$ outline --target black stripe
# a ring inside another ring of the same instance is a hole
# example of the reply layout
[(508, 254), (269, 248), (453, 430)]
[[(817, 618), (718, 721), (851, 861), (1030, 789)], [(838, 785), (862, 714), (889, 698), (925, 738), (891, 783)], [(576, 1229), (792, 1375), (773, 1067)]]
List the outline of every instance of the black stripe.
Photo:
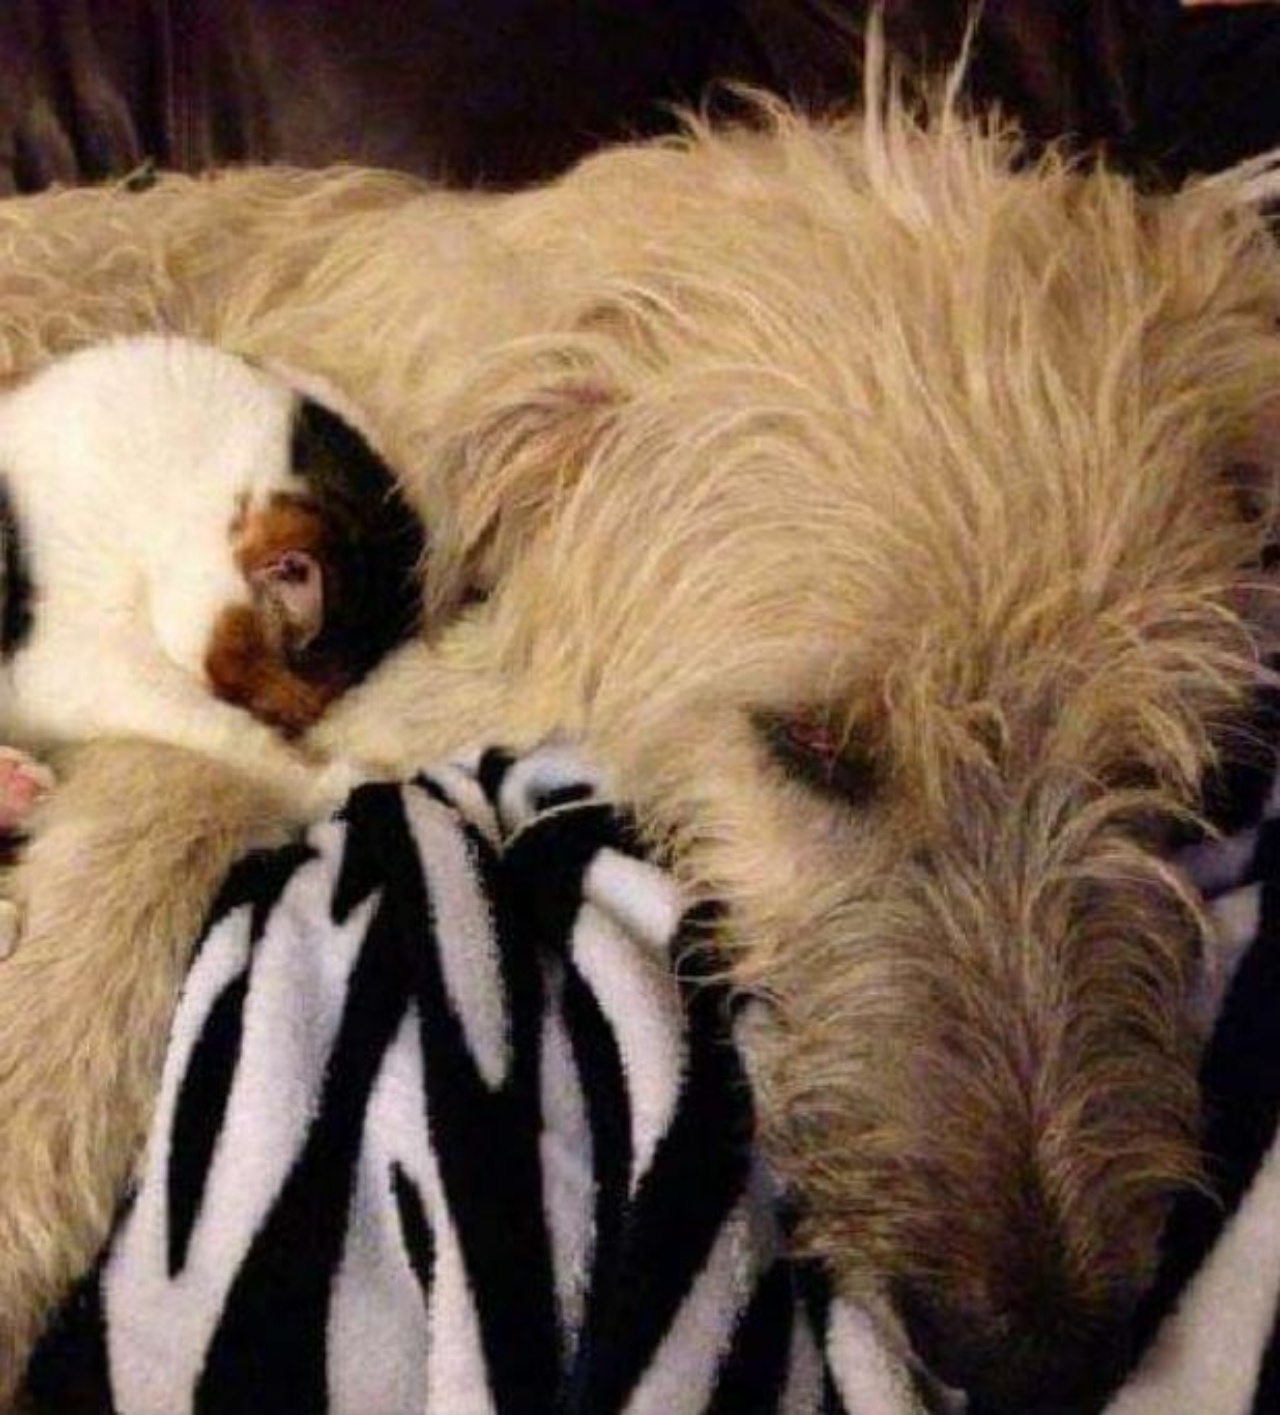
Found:
[(836, 1385), (832, 1368), (830, 1345), (831, 1312), (834, 1300), (830, 1276), (826, 1269), (816, 1262), (807, 1260), (793, 1263), (794, 1278), (801, 1295), (805, 1314), (816, 1341), (822, 1364), (822, 1391), (819, 1415), (858, 1415), (847, 1411)]
[(496, 810), (498, 798), (507, 774), (515, 763), (515, 758), (510, 752), (499, 748), (490, 748), (483, 753), (478, 766), (478, 779), (483, 790)]
[[(498, 951), (511, 1050), (510, 1067), (503, 1086), (490, 1088), (478, 1071), (460, 1018), (454, 1012), (443, 978), (439, 948), (456, 946), (458, 941), (424, 936), (424, 920), (434, 919), (432, 900), (406, 820), (396, 838), (373, 846), (390, 883), (402, 894), (408, 990), (418, 1005), (425, 1091), (430, 1098), (431, 1142), (471, 1288), (495, 1407), (502, 1412), (549, 1408), (559, 1378), (559, 1340), (550, 1245), (543, 1218), (539, 1084), (541, 1026), (544, 1003), (540, 955), (530, 944), (528, 920), (519, 915), (511, 884), (482, 833), (452, 813), (469, 851), (478, 886), (490, 903), (493, 935)], [(353, 837), (367, 846), (368, 829), (355, 818), (380, 789), (364, 788), (351, 799)], [(486, 755), (491, 784), (496, 788), (512, 759), (496, 752)], [(342, 888), (335, 893), (335, 917), (363, 890)], [(397, 814), (405, 810), (399, 788), (380, 788), (395, 797)], [(437, 793), (427, 781), (417, 788), (434, 801)]]
[[(1273, 1319), (1268, 1345), (1263, 1357), (1255, 1387), (1252, 1415), (1276, 1415), (1280, 1410), (1280, 1312)], [(1278, 883), (1266, 892), (1271, 895), (1280, 884), (1277, 880), (1277, 858), (1280, 852), (1270, 838), (1278, 829), (1270, 823), (1264, 830), (1261, 851), (1268, 872), (1266, 877)], [(1280, 930), (1266, 931), (1266, 923), (1275, 923), (1275, 910), (1270, 908), (1265, 914), (1260, 936), (1254, 946), (1255, 952), (1264, 946), (1263, 939), (1270, 939), (1270, 951), (1273, 957), (1280, 947)], [(1272, 1004), (1272, 1018), (1277, 1014), (1276, 1007), (1280, 1000), (1280, 988)], [(1273, 1039), (1270, 1050), (1273, 1057), (1278, 1049)]]
[(834, 1377), (828, 1364), (824, 1366), (821, 1415), (849, 1415), (835, 1383)]
[(192, 967), (210, 933), (231, 914), (246, 905), (251, 908), (250, 941), (255, 944), (262, 937), (267, 922), (286, 886), (300, 866), (317, 857), (317, 851), (304, 839), (300, 838), (273, 849), (257, 849), (242, 857), (231, 867), (208, 912), (188, 968)]
[(1252, 827), (1261, 817), (1277, 772), (1277, 745), (1280, 741), (1280, 693), (1270, 687), (1256, 691), (1244, 718), (1227, 733), (1220, 758), (1207, 774), (1202, 786), (1203, 810), (1218, 831), (1228, 834)]
[(596, 1364), (581, 1377), (581, 1408), (604, 1411), (621, 1407), (650, 1364), (672, 1322), (706, 1264), (725, 1223), (747, 1188), (754, 1121), (745, 1074), (729, 1036), (724, 994), (705, 986), (690, 989), (686, 997), (688, 1058), (677, 1112), (636, 1192), (625, 1205), (615, 1266), (610, 1272), (598, 1265), (588, 1297), (590, 1343), (586, 1353)]
[(24, 644), (32, 629), (34, 614), (34, 594), (29, 562), (19, 521), (6, 483), (0, 477), (0, 553), (3, 559), (3, 604), (0, 608), (0, 657), (12, 657)]
[(391, 1172), (391, 1187), (407, 1258), (426, 1298), (430, 1293), (434, 1271), (435, 1257), (435, 1244), (420, 1190), (401, 1165), (395, 1162)]
[(622, 1266), (627, 1189), (632, 1158), (630, 1101), (617, 1043), (594, 995), (577, 973), (567, 969), (563, 984), (563, 1011), (577, 1072), (581, 1081), (591, 1139), (594, 1189), (591, 1259), (583, 1324), (566, 1380), (564, 1408), (576, 1411), (614, 1410), (616, 1405), (598, 1403), (601, 1386), (619, 1384), (608, 1380), (607, 1369), (613, 1358), (611, 1317), (599, 1294), (611, 1292)]
[(534, 810), (539, 813), (550, 811), (565, 806), (587, 802), (595, 796), (595, 788), (588, 783), (575, 783), (551, 788), (539, 794), (533, 801)]
[(244, 1003), (248, 986), (247, 974), (238, 975), (224, 988), (210, 1010), (204, 1027), (192, 1050), (178, 1093), (172, 1125), (167, 1182), (168, 1228), (168, 1274), (172, 1279), (185, 1265), (189, 1241), (200, 1208), (216, 1142), (222, 1128), (240, 1050)]
[[(247, 972), (230, 983), (211, 1008), (203, 1030), (194, 1047), (176, 1099), (167, 1179), (169, 1222), (167, 1238), (170, 1277), (185, 1264), (187, 1248), (201, 1204), (216, 1141), (221, 1130), (239, 1055), (248, 978)], [(273, 850), (256, 850), (238, 860), (225, 878), (194, 949), (189, 969), (193, 967), (213, 929), (238, 909), (249, 906), (251, 913), (249, 929), (251, 947), (261, 940), (276, 904), (299, 868), (317, 856), (313, 847), (300, 839)]]
[(777, 1261), (763, 1277), (734, 1333), (730, 1349), (721, 1366), (718, 1384), (705, 1415), (755, 1415), (780, 1408), (790, 1368), (790, 1355), (797, 1304), (789, 1266)]
[(589, 801), (535, 820), (516, 836), (504, 855), (504, 877), (527, 928), (532, 925), (542, 946), (559, 953), (565, 950), (583, 901), (583, 877), (600, 851), (608, 847), (622, 853), (632, 853), (625, 824), (606, 804)]
[[(563, 971), (561, 993), (564, 1021), (582, 1091), (591, 1142), (593, 1193), (592, 1241), (583, 1327), (572, 1347), (558, 1409), (606, 1412), (617, 1407), (601, 1400), (602, 1387), (618, 1388), (619, 1382), (608, 1379), (617, 1351), (608, 1304), (598, 1301), (595, 1294), (612, 1292), (623, 1268), (628, 1181), (632, 1160), (630, 1099), (616, 1039), (593, 992), (571, 965)], [(502, 859), (506, 894), (523, 925), (526, 941), (534, 939), (542, 953), (564, 957), (583, 902), (583, 877), (601, 849), (619, 845), (618, 818), (603, 804), (586, 804), (538, 819), (519, 834)], [(511, 761), (500, 755), (486, 753), (485, 761), (496, 757), (485, 784), (495, 797)]]
[(65, 1302), (34, 1353), (26, 1375), (26, 1393), (36, 1415), (114, 1415), (115, 1408), (111, 1399), (105, 1328), (102, 1312), (99, 1265), (77, 1288), (72, 1297)]
[[(384, 1057), (410, 1003), (410, 955), (419, 945), (422, 918), (421, 889), (416, 883), (416, 859), (395, 788), (358, 791), (347, 807), (350, 823), (337, 893), (349, 899), (379, 897), (349, 984), (315, 1119), (271, 1213), (267, 1216), (233, 1282), (198, 1385), (195, 1406), (200, 1415), (257, 1415), (266, 1409), (318, 1415), (327, 1408), (326, 1331), (332, 1283), (341, 1255), (370, 1096)], [(317, 944), (323, 944), (330, 920), (322, 914), (313, 921)]]
[(1269, 1344), (1264, 1356), (1256, 1385), (1254, 1402), (1251, 1408), (1251, 1415), (1276, 1415), (1280, 1410), (1280, 1316), (1273, 1323)]
[(431, 1143), (471, 1287), (495, 1410), (518, 1415), (551, 1408), (559, 1377), (560, 1338), (554, 1294), (554, 1277), (542, 1189), (540, 1086), (541, 1031), (544, 1003), (541, 958), (517, 909), (499, 860), (478, 830), (460, 823), (480, 889), (488, 898), (506, 1008), (510, 1056), (504, 1083), (491, 1088), (479, 1072), (460, 1018), (454, 1013), (444, 981), (439, 949), (458, 946), (457, 939), (423, 940), (422, 920), (435, 918), (427, 880), (421, 879), (413, 954), (413, 992), (418, 1004), (424, 1080), (430, 1107)]
[(1280, 830), (1273, 826), (1266, 828), (1259, 844), (1258, 871), (1264, 882), (1258, 937), (1240, 962), (1202, 1064), (1202, 1084), (1207, 1121), (1204, 1144), (1213, 1190), (1212, 1196), (1194, 1193), (1179, 1198), (1166, 1230), (1162, 1265), (1158, 1280), (1138, 1319), (1139, 1342), (1149, 1341), (1238, 1208), (1276, 1134), (1280, 1108), (1280, 1047), (1276, 1043), (1276, 1019), (1280, 1014)]
[[(414, 776), (409, 784), (422, 791), (433, 800), (465, 818), (466, 810), (464, 804), (440, 781), (425, 771)], [(476, 784), (473, 779), (467, 778), (472, 787)], [(465, 803), (465, 794), (460, 800)]]

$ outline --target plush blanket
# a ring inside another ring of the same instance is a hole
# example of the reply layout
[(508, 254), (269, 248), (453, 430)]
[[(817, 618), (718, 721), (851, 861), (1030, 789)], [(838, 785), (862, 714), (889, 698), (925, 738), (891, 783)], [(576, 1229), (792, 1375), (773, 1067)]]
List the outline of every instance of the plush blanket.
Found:
[[(288, 847), (247, 858), (228, 879), (194, 958), (176, 1018), (146, 1162), (98, 1265), (60, 1315), (33, 1363), (31, 1386), (42, 1410), (114, 1410), (122, 1415), (499, 1414), (896, 1415), (964, 1406), (923, 1376), (860, 1309), (832, 1299), (820, 1273), (782, 1259), (785, 1206), (753, 1149), (751, 1106), (729, 999), (696, 974), (698, 917), (640, 851), (592, 772), (562, 746), (516, 760), (495, 750), (402, 784), (362, 787), (339, 815)], [(1233, 1415), (1280, 1410), (1280, 1347), (1274, 1331), (1280, 1274), (1280, 1158), (1273, 1145), (1280, 1094), (1280, 953), (1276, 935), (1280, 832), (1264, 782), (1255, 785), (1236, 835), (1188, 855), (1228, 941), (1202, 999), (1215, 1028), (1204, 1066), (1221, 1205), (1190, 1199), (1172, 1217), (1165, 1270), (1143, 1320), (1145, 1353), (1110, 1408), (1117, 1415)]]

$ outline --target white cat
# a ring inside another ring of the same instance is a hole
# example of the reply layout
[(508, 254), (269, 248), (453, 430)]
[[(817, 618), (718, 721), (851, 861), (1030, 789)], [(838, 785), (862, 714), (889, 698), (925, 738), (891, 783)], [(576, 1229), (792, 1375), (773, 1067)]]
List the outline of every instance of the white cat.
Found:
[(222, 758), (319, 809), (337, 800), (353, 778), (345, 764), (317, 765), (285, 740), (303, 729), (412, 624), (421, 533), (394, 499), (392, 476), (350, 426), (276, 377), (210, 346), (183, 339), (147, 336), (80, 350), (0, 398), (0, 740), (12, 745), (0, 754), (0, 830), (17, 826), (51, 780), (34, 756), (54, 746), (106, 736), (145, 737)]

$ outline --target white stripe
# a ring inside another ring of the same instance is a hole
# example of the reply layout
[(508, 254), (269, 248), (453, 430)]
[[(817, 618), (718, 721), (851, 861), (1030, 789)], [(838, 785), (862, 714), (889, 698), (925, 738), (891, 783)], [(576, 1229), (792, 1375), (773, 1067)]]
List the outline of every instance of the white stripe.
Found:
[(331, 1294), (326, 1333), (329, 1415), (368, 1415), (379, 1410), (404, 1415), (424, 1408), (430, 1333), (427, 1318), (427, 1300), (403, 1246), (397, 1208), (391, 1187), (392, 1168), (398, 1164), (424, 1194), (431, 1165), (426, 1134), (418, 1012), (411, 1007), (382, 1061), (365, 1116), (362, 1147), (348, 1217), (346, 1242)]
[(460, 1021), (480, 1075), (491, 1089), (500, 1087), (507, 1076), (511, 1051), (505, 995), (491, 913), (472, 845), (455, 813), (418, 789), (409, 786), (402, 791), (406, 815), (419, 852), (429, 892), (430, 925), (434, 927), (445, 989), (452, 1007)]
[(797, 1298), (788, 1363), (788, 1374), (780, 1405), (780, 1415), (817, 1415), (821, 1408), (823, 1389), (823, 1370), (821, 1356), (803, 1305)]
[(827, 1361), (834, 1382), (846, 1409), (856, 1415), (922, 1415), (922, 1406), (915, 1396), (906, 1367), (892, 1355), (867, 1310), (846, 1301), (836, 1301), (831, 1305), (826, 1342)]
[(679, 890), (670, 876), (652, 864), (609, 848), (603, 848), (596, 855), (586, 873), (583, 884), (585, 898), (610, 915), (622, 929), (665, 957), (684, 910)]
[(499, 813), (508, 830), (514, 833), (542, 813), (541, 800), (549, 792), (585, 785), (596, 795), (606, 794), (603, 775), (598, 769), (588, 765), (575, 747), (557, 739), (552, 739), (514, 762), (503, 778), (497, 801)]
[(697, 1275), (645, 1373), (625, 1407), (626, 1415), (692, 1415), (703, 1410), (709, 1401), (739, 1317), (751, 1295), (757, 1267), (756, 1247), (753, 1241), (749, 1206), (744, 1202), (726, 1220), (704, 1266)]
[(539, 1142), (545, 1216), (551, 1243), (554, 1279), (566, 1364), (571, 1360), (576, 1339), (582, 1325), (586, 1282), (593, 1243), (594, 1197), (593, 1147), (582, 1086), (563, 1013), (563, 976), (552, 974), (547, 980), (547, 1004), (543, 1020), (540, 1077), (542, 1127)]
[(1185, 1293), (1179, 1307), (1165, 1323), (1134, 1376), (1107, 1408), (1107, 1415), (1248, 1415), (1253, 1405), (1256, 1381), (1280, 1300), (1280, 1142), (1273, 1142), (1246, 1197)]
[[(436, 1242), (433, 1282), (427, 1316), (429, 1343), (427, 1355), (427, 1379), (420, 1408), (434, 1415), (436, 1411), (459, 1415), (490, 1415), (494, 1408), (475, 1300), (454, 1222), (447, 1203), (434, 1149), (429, 1149), (423, 1183), (423, 1201)], [(429, 1093), (422, 1092), (420, 1117), (430, 1136)]]
[[(208, 1006), (202, 990), (180, 1005), (174, 1033), (184, 1040), (170, 1052), (154, 1128), (161, 1139), (148, 1163), (135, 1205), (118, 1233), (103, 1278), (111, 1378), (121, 1415), (179, 1415), (191, 1409), (193, 1390), (232, 1283), (297, 1158), (316, 1113), (330, 1052), (342, 1014), (349, 978), (377, 900), (366, 900), (340, 928), (331, 922), (329, 910), (346, 827), (330, 822), (309, 833), (319, 855), (298, 868), (286, 885), (253, 956), (244, 1008), (240, 1055), (183, 1270), (171, 1279), (168, 1272), (167, 1144), (183, 1069)], [(232, 938), (233, 955), (243, 944)]]
[(462, 763), (455, 761), (432, 767), (427, 774), (432, 783), (442, 791), (452, 806), (495, 847), (500, 843), (501, 829), (493, 806), (472, 770)]
[[(376, 1294), (360, 1286), (360, 1272), (354, 1267), (339, 1309), (331, 1311), (329, 1333), (338, 1346), (330, 1354), (331, 1370), (341, 1380), (345, 1404), (335, 1415), (406, 1415), (413, 1410), (454, 1415), (491, 1415), (494, 1409), (475, 1304), (457, 1232), (447, 1203), (435, 1153), (430, 1144), (429, 1095), (425, 1088), (418, 1014), (415, 1008), (406, 1018), (384, 1062), (366, 1121), (366, 1142), (360, 1163), (375, 1175), (385, 1176), (398, 1158), (418, 1186), (434, 1244), (431, 1291), (423, 1296), (413, 1283), (412, 1305), (422, 1314), (422, 1348), (411, 1350), (416, 1322), (400, 1328), (387, 1348), (363, 1344), (369, 1331), (381, 1333), (384, 1309)], [(352, 1265), (367, 1263), (370, 1244), (382, 1248), (376, 1263), (384, 1274), (408, 1263), (399, 1238), (399, 1223), (389, 1187), (378, 1186), (374, 1195), (379, 1217), (365, 1216), (359, 1241), (367, 1251), (351, 1253)], [(392, 1386), (409, 1394), (402, 1404), (389, 1397)]]
[(1254, 884), (1224, 893), (1209, 906), (1214, 935), (1208, 942), (1202, 970), (1193, 995), (1192, 1005), (1200, 1029), (1206, 1035), (1212, 1030), (1240, 964), (1257, 938), (1261, 913), (1262, 885)]
[(679, 996), (674, 978), (661, 960), (637, 946), (612, 918), (585, 902), (573, 927), (570, 952), (573, 963), (597, 999), (617, 1042), (630, 1101), (632, 1157), (630, 1186), (634, 1194), (676, 1112), (687, 1058)]

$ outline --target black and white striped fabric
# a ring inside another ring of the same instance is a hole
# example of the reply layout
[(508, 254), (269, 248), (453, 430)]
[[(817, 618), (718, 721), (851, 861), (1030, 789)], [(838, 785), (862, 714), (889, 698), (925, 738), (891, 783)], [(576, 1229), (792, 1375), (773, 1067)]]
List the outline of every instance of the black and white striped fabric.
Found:
[[(39, 1409), (147, 1415), (411, 1415), (611, 1415), (896, 1415), (965, 1407), (915, 1372), (864, 1311), (830, 1299), (819, 1274), (781, 1259), (782, 1204), (752, 1151), (751, 1103), (725, 996), (688, 973), (700, 925), (664, 874), (644, 860), (593, 773), (562, 745), (517, 760), (493, 751), (400, 785), (362, 787), (338, 816), (289, 847), (245, 860), (228, 880), (193, 962), (176, 1018), (146, 1163), (99, 1264), (61, 1314), (32, 1364), (31, 1387)], [(1173, 1218), (1167, 1267), (1147, 1315), (1148, 1353), (1110, 1407), (1115, 1415), (1248, 1415), (1280, 1410), (1280, 1347), (1272, 1332), (1280, 1283), (1280, 1160), (1272, 1146), (1280, 1084), (1280, 972), (1274, 915), (1280, 900), (1280, 822), (1251, 827), (1189, 862), (1214, 896), (1232, 964), (1206, 983), (1205, 1007), (1220, 1018), (1205, 1066), (1225, 1208), (1190, 1203)]]
[[(1232, 776), (1223, 808), (1231, 833), (1186, 851), (1182, 862), (1208, 901), (1216, 923), (1217, 945), (1202, 983), (1201, 1006), (1209, 1039), (1201, 1069), (1208, 1128), (1205, 1139), (1214, 1196), (1191, 1195), (1178, 1202), (1166, 1231), (1163, 1270), (1141, 1319), (1142, 1360), (1108, 1408), (1108, 1415), (1280, 1415), (1280, 809), (1280, 780), (1270, 751)], [(1270, 741), (1280, 727), (1280, 706), (1270, 700), (1263, 715)]]

